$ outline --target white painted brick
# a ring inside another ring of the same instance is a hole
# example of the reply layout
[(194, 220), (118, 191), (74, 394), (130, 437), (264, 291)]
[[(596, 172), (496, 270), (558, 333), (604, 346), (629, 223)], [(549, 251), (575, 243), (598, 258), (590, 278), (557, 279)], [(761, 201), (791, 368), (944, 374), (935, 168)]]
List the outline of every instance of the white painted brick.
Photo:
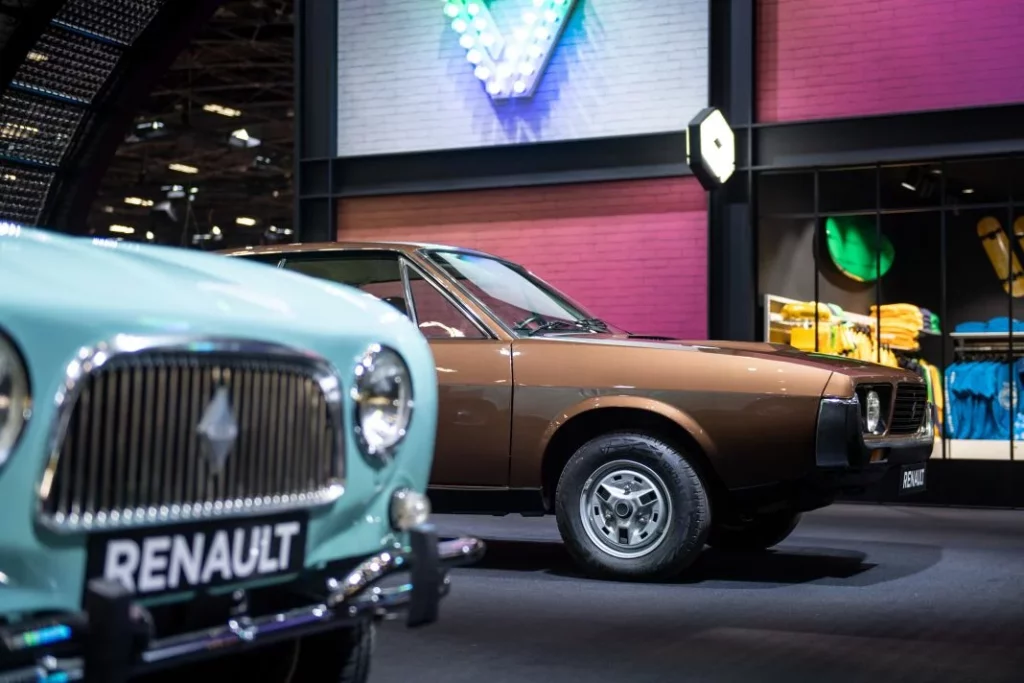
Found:
[[(338, 154), (342, 157), (652, 133), (680, 130), (708, 101), (708, 0), (579, 0), (535, 95), (529, 100), (494, 104), (476, 79), (438, 0), (339, 0)], [(528, 4), (528, 0), (490, 0), (490, 10), (498, 23), (508, 28)]]

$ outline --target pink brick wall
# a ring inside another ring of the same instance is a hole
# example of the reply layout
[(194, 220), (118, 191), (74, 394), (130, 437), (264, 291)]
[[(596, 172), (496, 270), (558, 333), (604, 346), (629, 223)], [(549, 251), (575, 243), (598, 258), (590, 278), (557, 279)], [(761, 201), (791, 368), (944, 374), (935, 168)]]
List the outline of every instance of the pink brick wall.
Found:
[(593, 314), (632, 331), (696, 338), (706, 337), (707, 277), (707, 236), (706, 195), (694, 178), (664, 179), (367, 198), (342, 199), (339, 209), (339, 239), (427, 241), (479, 249), (520, 263), (591, 310)]
[(758, 117), (763, 121), (815, 119), (1024, 102), (1024, 0), (758, 0)]

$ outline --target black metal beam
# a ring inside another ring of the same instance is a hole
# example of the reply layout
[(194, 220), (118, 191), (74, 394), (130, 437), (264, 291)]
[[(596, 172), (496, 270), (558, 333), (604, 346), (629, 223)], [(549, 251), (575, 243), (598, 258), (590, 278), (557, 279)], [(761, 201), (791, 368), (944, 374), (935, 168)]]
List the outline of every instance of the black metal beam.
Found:
[(295, 206), (294, 228), (296, 241), (310, 242), (333, 241), (337, 235), (337, 211), (333, 200), (325, 197), (334, 183), (332, 178), (333, 166), (329, 162), (319, 163), (305, 161), (311, 159), (329, 159), (337, 156), (337, 137), (338, 103), (337, 99), (338, 23), (337, 3), (320, 0), (296, 0), (295, 9), (295, 167), (294, 178), (297, 200)]
[(6, 89), (36, 42), (64, 4), (64, 0), (39, 0), (14, 15), (15, 27), (8, 41), (0, 50), (0, 94)]
[(749, 131), (754, 119), (754, 18), (755, 0), (717, 0), (711, 4), (710, 29), (710, 104), (720, 109), (736, 131), (737, 171), (725, 186), (710, 193), (708, 211), (708, 332), (710, 337), (741, 340), (755, 340), (757, 332), (757, 277), (756, 216), (754, 175), (748, 165), (750, 136)]
[(853, 166), (867, 164), (1015, 153), (1024, 151), (1024, 104), (1011, 105), (788, 123), (759, 124), (754, 127), (755, 169), (771, 169)]
[[(532, 186), (566, 183), (678, 176), (692, 174), (685, 162), (685, 132), (677, 132), (623, 137), (565, 141), (334, 159), (307, 162), (311, 169), (329, 162), (332, 182), (327, 190), (331, 196), (341, 197)], [(313, 194), (323, 189), (321, 177), (302, 188), (304, 192)]]

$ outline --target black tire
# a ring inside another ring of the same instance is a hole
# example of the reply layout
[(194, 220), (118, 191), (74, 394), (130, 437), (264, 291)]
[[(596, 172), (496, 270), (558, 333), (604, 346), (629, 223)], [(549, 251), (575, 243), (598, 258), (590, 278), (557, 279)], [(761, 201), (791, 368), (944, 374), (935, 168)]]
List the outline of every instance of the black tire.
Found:
[[(589, 574), (596, 577), (638, 581), (664, 579), (678, 575), (694, 561), (703, 548), (710, 526), (711, 512), (706, 488), (698, 472), (678, 449), (662, 440), (645, 434), (629, 432), (613, 432), (592, 439), (579, 448), (563, 469), (556, 488), (555, 510), (559, 531), (570, 555)], [(595, 542), (588, 533), (588, 527), (597, 539), (602, 537), (582, 518), (581, 499), (590, 477), (606, 466), (620, 462), (628, 469), (632, 462), (644, 476), (655, 475), (667, 494), (670, 507), (666, 531), (659, 533), (661, 540), (643, 556), (628, 558), (615, 556), (609, 546)]]
[(732, 551), (752, 551), (765, 550), (774, 546), (786, 539), (797, 526), (801, 518), (801, 513), (784, 510), (766, 514), (758, 515), (749, 520), (739, 521), (731, 520), (713, 525), (707, 541), (708, 545), (716, 549)]
[(301, 639), (298, 644), (298, 654), (293, 673), (284, 683), (366, 683), (369, 677), (372, 655), (375, 647), (376, 629), (373, 621), (365, 620), (351, 627), (336, 631), (332, 631)]

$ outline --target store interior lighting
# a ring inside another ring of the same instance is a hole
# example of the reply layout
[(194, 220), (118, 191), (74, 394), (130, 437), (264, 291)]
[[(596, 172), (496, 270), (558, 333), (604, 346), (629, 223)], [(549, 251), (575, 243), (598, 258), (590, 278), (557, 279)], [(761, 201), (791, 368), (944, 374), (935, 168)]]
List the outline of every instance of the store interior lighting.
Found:
[(109, 226), (109, 231), (113, 233), (124, 234), (135, 234), (135, 228), (130, 226), (117, 224), (113, 224)]
[(209, 113), (212, 113), (231, 118), (235, 118), (239, 117), (243, 114), (240, 110), (216, 104), (207, 104), (203, 106), (203, 110)]
[(237, 217), (235, 220), (236, 224), (250, 227), (256, 225), (256, 219), (249, 217)]
[(179, 163), (172, 163), (168, 165), (168, 169), (174, 171), (186, 174), (197, 174), (200, 170), (196, 167)]
[(246, 129), (242, 128), (234, 131), (230, 134), (228, 142), (231, 146), (242, 148), (254, 148), (261, 145), (261, 140), (250, 135)]
[(155, 204), (153, 200), (146, 199), (138, 197), (125, 197), (124, 202), (130, 205), (144, 207), (151, 207)]

